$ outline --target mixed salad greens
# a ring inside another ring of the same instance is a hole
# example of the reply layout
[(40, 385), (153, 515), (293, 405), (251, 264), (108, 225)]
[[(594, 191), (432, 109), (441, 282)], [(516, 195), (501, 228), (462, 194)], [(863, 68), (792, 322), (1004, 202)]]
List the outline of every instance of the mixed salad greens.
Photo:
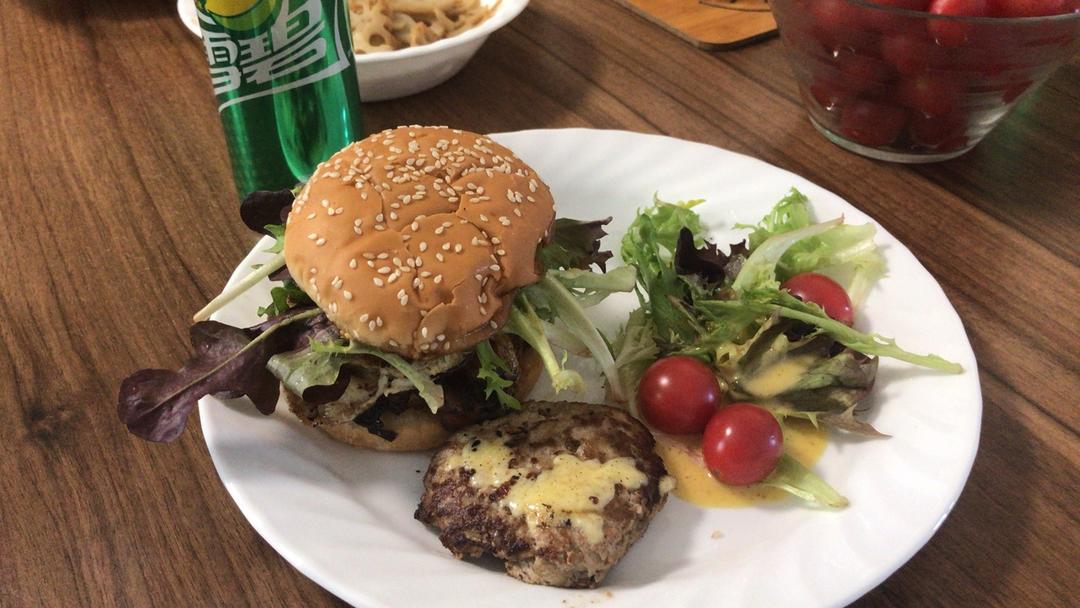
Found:
[[(151, 441), (171, 441), (180, 435), (197, 400), (211, 393), (228, 398), (247, 396), (263, 415), (274, 412), (281, 384), (311, 404), (325, 404), (341, 399), (354, 374), (381, 373), (377, 386), (400, 381), (415, 389), (434, 413), (444, 405), (444, 392), (434, 379), (462, 362), (461, 354), (412, 360), (342, 337), (325, 315), (295, 282), (284, 265), (284, 221), (296, 191), (284, 190), (275, 192), (255, 192), (243, 201), (240, 215), (249, 228), (274, 238), (274, 244), (266, 252), (274, 256), (221, 294), (196, 315), (190, 338), (195, 354), (180, 370), (144, 369), (126, 378), (121, 386), (117, 413), (132, 433)], [(631, 267), (604, 273), (606, 262), (613, 255), (599, 248), (609, 220), (584, 221), (562, 218), (556, 221), (549, 241), (537, 253), (545, 272), (542, 280), (518, 292), (504, 332), (517, 335), (538, 352), (556, 390), (579, 387), (584, 383), (578, 372), (565, 368), (566, 356), (557, 354), (557, 346), (592, 355), (599, 361), (617, 396), (621, 398), (613, 357), (604, 338), (582, 310), (597, 303), (614, 291), (633, 291), (636, 277)], [(237, 328), (206, 318), (264, 279), (277, 282), (270, 292), (270, 302), (257, 310), (266, 320), (249, 328)], [(508, 364), (486, 340), (475, 351), (485, 395), (507, 408), (521, 407), (517, 399), (509, 393)]]
[[(616, 368), (623, 386), (635, 387), (647, 367), (662, 357), (685, 354), (709, 364), (730, 401), (752, 401), (770, 410), (778, 419), (799, 418), (847, 432), (871, 436), (882, 435), (860, 416), (876, 376), (878, 357), (886, 356), (943, 372), (959, 373), (960, 366), (935, 355), (918, 355), (902, 349), (890, 338), (860, 331), (829, 317), (819, 305), (799, 299), (781, 287), (784, 281), (807, 271), (826, 275), (840, 284), (858, 307), (885, 270), (884, 260), (874, 242), (874, 226), (845, 224), (842, 219), (814, 223), (807, 197), (793, 189), (758, 224), (737, 226), (751, 231), (745, 241), (730, 245), (726, 254), (706, 238), (708, 232), (694, 208), (701, 200), (671, 203), (655, 199), (653, 205), (639, 212), (621, 242), (622, 261), (636, 269), (638, 305), (613, 344)], [(809, 502), (832, 507), (845, 506), (847, 500), (793, 458), (782, 456), (776, 469), (761, 482), (785, 490)], [(799, 361), (798, 373), (782, 385), (764, 390), (757, 378), (783, 361)]]

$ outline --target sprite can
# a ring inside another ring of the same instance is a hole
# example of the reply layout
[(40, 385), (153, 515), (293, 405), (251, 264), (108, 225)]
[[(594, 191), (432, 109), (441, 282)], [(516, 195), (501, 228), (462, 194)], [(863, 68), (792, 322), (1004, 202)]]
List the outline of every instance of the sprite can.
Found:
[(344, 0), (195, 0), (214, 91), (227, 140), (236, 186), (241, 197), (255, 190), (274, 190), (293, 187), (311, 176), (318, 164), (346, 145), (362, 137), (359, 91)]

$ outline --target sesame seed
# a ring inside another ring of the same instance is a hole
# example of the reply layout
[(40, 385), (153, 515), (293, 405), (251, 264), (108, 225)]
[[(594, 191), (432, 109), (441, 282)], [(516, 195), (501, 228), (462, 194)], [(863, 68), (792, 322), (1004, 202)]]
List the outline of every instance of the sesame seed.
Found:
[(389, 214), (389, 218), (392, 220), (396, 220), (398, 219), (398, 215), (396, 212), (392, 211)]
[(314, 219), (316, 217), (316, 213), (312, 212), (307, 217), (308, 220)]
[(376, 231), (385, 231), (386, 227), (383, 225), (379, 224), (374, 227)]
[[(498, 219), (499, 223), (503, 225), (504, 226), (509, 226), (511, 223), (508, 217), (504, 216), (500, 216)], [(517, 209), (514, 210), (517, 211)]]
[(483, 278), (481, 274), (475, 274), (474, 277), (478, 282), (482, 282), (483, 280)]
[(376, 321), (372, 320), (368, 322), (368, 327), (370, 331), (375, 331), (376, 327), (377, 326)]
[(436, 336), (436, 340), (440, 342), (442, 342), (446, 340), (446, 338), (445, 334), (439, 334)]
[(493, 264), (489, 266), (490, 270), (495, 271), (493, 272), (498, 272), (501, 268), (498, 264)]
[(371, 260), (376, 259), (376, 258), (375, 254), (368, 252), (367, 253), (363, 253), (362, 256), (363, 257), (367, 260)]
[(498, 326), (496, 322), (492, 320), (493, 321), (489, 321), (489, 324), (491, 328), (496, 329), (498, 328)]
[(315, 267), (311, 267), (308, 272), (312, 275), (316, 275), (318, 271), (319, 270)]
[(440, 252), (435, 253), (435, 258), (440, 262), (444, 262), (445, 260), (445, 256)]
[(454, 247), (454, 251), (455, 253), (459, 253), (463, 250), (463, 246), (460, 244), (455, 244)]
[(378, 327), (382, 327), (384, 323), (381, 317), (382, 316), (377, 316), (375, 320)]
[(358, 263), (355, 257), (349, 260), (349, 266), (351, 269), (355, 269), (358, 267)]
[(306, 237), (310, 240), (316, 240), (318, 237), (317, 233), (311, 233)]
[(380, 260), (385, 260), (389, 258), (389, 254), (385, 252), (384, 252), (377, 254), (376, 258)]
[(369, 313), (364, 313), (364, 314), (360, 316), (359, 320), (361, 321), (359, 322), (365, 323), (369, 320), (370, 316)]
[(315, 245), (317, 246), (321, 246), (325, 244), (326, 243), (326, 239), (322, 237), (321, 237), (315, 241)]
[(420, 252), (424, 252), (426, 251), (428, 247), (427, 243), (423, 241), (419, 243), (419, 250)]
[(380, 212), (380, 213), (375, 216), (375, 220), (378, 222), (383, 222), (384, 220), (384, 214)]
[(370, 268), (374, 268), (375, 266), (375, 265), (374, 261), (368, 260), (366, 263)]
[(379, 267), (378, 272), (381, 274), (388, 274), (390, 273), (392, 269), (388, 266), (384, 266), (380, 268)]
[(387, 279), (387, 283), (390, 284), (394, 283), (401, 275), (401, 273), (396, 271), (390, 275)]
[(353, 294), (348, 290), (344, 290), (343, 293), (345, 300), (350, 301), (353, 299)]
[(388, 344), (393, 347), (399, 347), (399, 345), (395, 340), (391, 339), (389, 341), (388, 339)]
[(373, 282), (376, 286), (381, 287), (385, 286), (384, 280), (379, 277), (373, 277)]
[(421, 257), (417, 256), (415, 259), (415, 265), (418, 269), (419, 268), (423, 266), (423, 261)]
[(401, 306), (406, 306), (408, 302), (408, 296), (406, 295), (400, 299), (400, 302)]
[(426, 339), (428, 336), (428, 328), (425, 326), (421, 328), (421, 336)]
[(338, 306), (336, 302), (332, 302), (329, 307), (331, 312), (336, 313), (338, 310)]
[(427, 278), (431, 276), (433, 274), (429, 271), (425, 271), (420, 272), (420, 276), (423, 278)]
[(480, 214), (479, 217), (480, 220), (484, 222), (490, 221), (489, 220), (489, 219), (486, 215), (482, 214)]
[[(520, 218), (522, 215), (520, 208), (514, 208), (513, 211), (516, 216)], [(508, 222), (504, 225), (509, 225), (509, 220)]]

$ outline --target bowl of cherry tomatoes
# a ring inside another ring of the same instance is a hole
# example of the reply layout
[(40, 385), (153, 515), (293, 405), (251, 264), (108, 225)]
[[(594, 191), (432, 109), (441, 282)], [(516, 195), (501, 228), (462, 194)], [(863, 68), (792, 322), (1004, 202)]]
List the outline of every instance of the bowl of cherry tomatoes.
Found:
[(870, 157), (897, 162), (932, 162), (960, 156), (980, 142), (1020, 99), (1032, 92), (1080, 49), (1080, 0), (774, 0), (770, 3), (811, 121), (822, 134), (841, 147)]

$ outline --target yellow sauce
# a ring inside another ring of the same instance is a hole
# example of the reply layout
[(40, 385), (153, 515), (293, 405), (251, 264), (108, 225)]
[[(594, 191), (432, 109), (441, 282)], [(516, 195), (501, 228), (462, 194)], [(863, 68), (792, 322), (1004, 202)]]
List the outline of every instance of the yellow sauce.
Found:
[[(668, 471), (677, 481), (674, 494), (683, 500), (698, 506), (710, 508), (737, 508), (751, 506), (758, 503), (779, 501), (791, 496), (782, 490), (761, 486), (738, 487), (726, 485), (714, 479), (700, 461), (687, 451), (700, 452), (700, 437), (678, 437), (676, 446), (663, 441), (657, 443), (656, 450), (663, 460)], [(822, 454), (827, 442), (826, 430), (815, 428), (809, 421), (788, 419), (784, 424), (784, 451), (806, 466), (812, 466)]]
[(515, 516), (524, 515), (530, 530), (546, 524), (559, 525), (568, 520), (589, 542), (596, 543), (603, 539), (603, 520), (601, 512), (614, 496), (616, 483), (631, 491), (646, 483), (646, 475), (635, 467), (634, 459), (629, 457), (615, 458), (602, 463), (598, 460), (583, 460), (571, 454), (559, 454), (554, 457), (551, 469), (543, 470), (531, 480), (526, 476), (527, 470), (509, 467), (512, 452), (502, 443), (483, 441), (466, 443), (462, 451), (447, 460), (446, 467), (451, 468), (463, 467), (475, 471), (470, 480), (471, 486), (483, 489), (494, 489), (517, 475), (517, 481), (500, 501)]
[(749, 377), (739, 379), (738, 383), (742, 390), (757, 397), (765, 398), (772, 397), (791, 389), (806, 372), (813, 361), (812, 357), (806, 355), (784, 358), (768, 366)]

